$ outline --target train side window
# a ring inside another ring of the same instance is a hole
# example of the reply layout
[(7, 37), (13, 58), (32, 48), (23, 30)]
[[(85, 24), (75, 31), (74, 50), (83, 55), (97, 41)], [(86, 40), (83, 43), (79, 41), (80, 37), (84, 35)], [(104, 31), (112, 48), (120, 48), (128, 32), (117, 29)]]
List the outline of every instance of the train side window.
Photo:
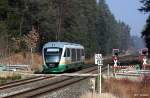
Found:
[(81, 53), (83, 57), (84, 55), (84, 50), (82, 48)]
[(64, 57), (70, 57), (70, 49), (68, 48), (66, 48), (64, 55)]
[(64, 57), (67, 57), (67, 49), (65, 49)]
[(72, 61), (76, 61), (76, 50), (74, 49), (72, 49), (72, 56), (71, 57)]
[(82, 55), (82, 49), (80, 49), (80, 58)]
[(67, 57), (70, 57), (70, 50), (71, 49), (67, 48)]
[(81, 55), (80, 50), (80, 49), (77, 49), (77, 60), (80, 61), (81, 57), (80, 53)]

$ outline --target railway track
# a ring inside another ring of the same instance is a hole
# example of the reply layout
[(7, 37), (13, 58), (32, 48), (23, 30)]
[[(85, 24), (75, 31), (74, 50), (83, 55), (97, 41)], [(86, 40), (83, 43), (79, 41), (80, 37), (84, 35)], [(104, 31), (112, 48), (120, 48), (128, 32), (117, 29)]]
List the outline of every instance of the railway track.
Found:
[[(23, 84), (26, 84), (31, 82), (36, 82), (36, 81), (39, 81), (44, 79), (50, 78), (50, 77), (44, 77), (44, 76), (35, 76), (35, 77), (27, 78), (27, 79), (17, 80), (17, 81), (10, 82), (5, 84), (0, 85), (0, 89), (7, 89), (7, 88), (10, 88), (15, 86), (23, 85)], [(52, 77), (52, 76), (51, 77)]]
[[(23, 94), (19, 94), (19, 97), (25, 98), (26, 97), (35, 97), (33, 98), (40, 96), (41, 96), (49, 92), (59, 90), (57, 89), (63, 88), (72, 84), (78, 82), (87, 78), (88, 77), (78, 77), (70, 78), (66, 77), (68, 78), (63, 81), (58, 82), (53, 84), (53, 83), (48, 85), (42, 86), (44, 87), (34, 89), (26, 92), (23, 92)], [(95, 71), (92, 71), (93, 74)], [(15, 96), (18, 97), (18, 95)]]
[[(1, 92), (0, 90), (1, 95), (0, 97), (7, 98), (23, 98), (35, 96), (46, 92), (48, 91), (49, 92), (55, 89), (61, 88), (65, 86), (76, 82), (85, 79), (85, 76), (84, 78), (82, 77), (76, 78), (78, 77), (71, 78), (73, 77), (64, 77), (58, 78), (60, 77), (53, 77), (49, 75), (51, 74), (45, 74), (47, 75), (43, 75), (36, 77), (35, 77), (30, 80), (26, 79), (28, 80), (19, 81), (15, 83), (2, 85), (0, 86), (1, 90)], [(26, 86), (26, 88), (24, 88), (24, 90), (12, 92), (10, 92), (6, 94), (2, 94), (2, 90), (3, 91), (10, 89), (11, 91), (15, 91), (11, 89), (16, 88), (18, 88), (23, 85), (32, 84), (34, 82), (39, 82), (40, 84), (39, 86), (38, 83), (35, 87), (29, 88)], [(96, 69), (97, 71), (97, 66), (93, 67), (94, 66), (87, 68), (81, 71), (76, 72), (79, 73), (84, 73), (97, 72)], [(42, 83), (44, 84), (42, 86), (40, 82), (40, 81), (46, 81)]]
[[(62, 78), (51, 76), (50, 74), (41, 74), (41, 75), (27, 79), (11, 82), (6, 84), (0, 85), (0, 97), (7, 98), (25, 98), (30, 97), (30, 98), (39, 96), (40, 95), (62, 88), (66, 86), (82, 80), (88, 78), (86, 77), (66, 77), (68, 76), (64, 77), (60, 77)], [(93, 66), (88, 68), (87, 68), (80, 71), (74, 73), (97, 73), (97, 66)], [(26, 86), (26, 87), (24, 86), (23, 90), (17, 91), (18, 90), (13, 90), (13, 88), (21, 88), (19, 87), (25, 85), (27, 85)], [(104, 66), (103, 65), (102, 71), (106, 70), (107, 68)], [(7, 94), (4, 94), (5, 90), (7, 90), (10, 89)], [(33, 87), (29, 87), (33, 84), (34, 82), (34, 86)], [(38, 83), (37, 83), (35, 87), (35, 84), (37, 81)], [(10, 91), (14, 91), (15, 92), (10, 92)], [(38, 85), (39, 82), (40, 85)]]
[[(50, 76), (50, 74), (35, 74), (35, 76), (30, 77), (30, 78), (18, 80), (10, 82), (3, 84), (0, 85), (0, 89), (4, 89), (11, 88), (12, 87), (21, 85), (26, 84), (32, 82), (40, 81), (41, 80), (53, 77), (55, 76)], [(79, 70), (78, 72), (80, 72)]]

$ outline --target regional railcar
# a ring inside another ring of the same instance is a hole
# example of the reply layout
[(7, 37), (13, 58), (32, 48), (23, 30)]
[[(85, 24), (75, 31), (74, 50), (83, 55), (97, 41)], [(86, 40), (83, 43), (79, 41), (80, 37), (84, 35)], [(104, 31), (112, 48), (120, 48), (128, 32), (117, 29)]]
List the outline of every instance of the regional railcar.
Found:
[(84, 47), (82, 45), (78, 44), (63, 42), (50, 42), (46, 43), (43, 47), (43, 48), (42, 52), (44, 64), (43, 67), (43, 71), (44, 73), (55, 72), (63, 72), (67, 70), (72, 69), (81, 68), (85, 60), (84, 49)]

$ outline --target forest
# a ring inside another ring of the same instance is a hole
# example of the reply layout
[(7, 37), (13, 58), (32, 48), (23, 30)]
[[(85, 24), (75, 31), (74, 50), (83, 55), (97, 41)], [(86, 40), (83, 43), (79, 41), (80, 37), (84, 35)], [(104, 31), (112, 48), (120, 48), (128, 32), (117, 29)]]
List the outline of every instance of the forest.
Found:
[[(147, 18), (145, 27), (141, 33), (142, 35), (143, 40), (144, 39), (146, 46), (148, 49), (148, 53), (150, 54), (150, 0), (141, 0), (139, 1), (143, 4), (141, 8), (139, 9), (140, 11), (145, 13), (148, 14), (148, 18)], [(150, 55), (149, 56), (150, 59)]]
[(0, 51), (3, 52), (9, 51), (14, 53), (26, 51), (30, 51), (31, 47), (35, 52), (41, 53), (42, 46), (46, 43), (52, 41), (57, 41), (70, 42), (75, 43), (82, 44), (85, 48), (86, 57), (91, 57), (94, 53), (99, 52), (105, 55), (111, 54), (113, 48), (118, 48), (122, 51), (126, 51), (127, 49), (131, 47), (132, 43), (130, 32), (130, 26), (125, 23), (121, 21), (117, 21), (104, 0), (99, 0), (99, 2), (96, 0), (0, 0)]

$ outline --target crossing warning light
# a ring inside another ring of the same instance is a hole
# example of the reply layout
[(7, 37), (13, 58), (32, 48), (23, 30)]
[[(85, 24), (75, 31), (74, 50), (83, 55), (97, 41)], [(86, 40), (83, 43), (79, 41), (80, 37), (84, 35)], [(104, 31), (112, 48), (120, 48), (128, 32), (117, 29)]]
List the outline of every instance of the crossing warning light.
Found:
[(147, 56), (148, 54), (148, 48), (142, 48), (140, 51), (140, 55), (144, 55)]
[(119, 49), (113, 49), (112, 52), (112, 61), (114, 62), (114, 66), (117, 66), (118, 61), (119, 57), (118, 59), (119, 51)]
[(114, 48), (112, 51), (112, 55), (114, 56), (118, 56), (119, 54), (119, 49)]

